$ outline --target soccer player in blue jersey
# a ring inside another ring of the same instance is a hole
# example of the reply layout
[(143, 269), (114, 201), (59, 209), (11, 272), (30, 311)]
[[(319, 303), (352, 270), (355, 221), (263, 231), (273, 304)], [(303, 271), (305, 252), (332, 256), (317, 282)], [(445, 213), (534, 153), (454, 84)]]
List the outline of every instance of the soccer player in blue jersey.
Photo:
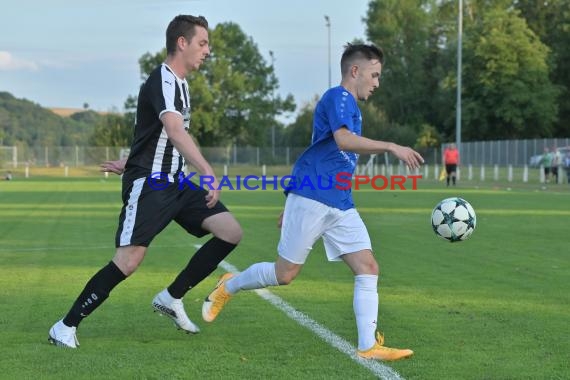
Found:
[(353, 305), (358, 333), (358, 356), (365, 358), (393, 361), (413, 356), (412, 350), (385, 347), (383, 335), (377, 331), (378, 299), (377, 289), (379, 268), (374, 257), (368, 232), (354, 205), (350, 188), (343, 186), (326, 189), (316, 185), (343, 173), (354, 173), (359, 154), (390, 152), (412, 169), (419, 167), (423, 160), (419, 153), (410, 148), (388, 142), (373, 140), (361, 136), (362, 117), (356, 101), (364, 101), (378, 88), (383, 62), (383, 52), (373, 45), (359, 44), (349, 44), (342, 55), (341, 62), (342, 79), (341, 84), (326, 91), (318, 103), (314, 112), (312, 143), (294, 164), (291, 187), (286, 190), (287, 197), (281, 221), (281, 236), (278, 246), (278, 257), (275, 263), (263, 262), (254, 264), (238, 275), (227, 273), (222, 276), (215, 288), (205, 300), (202, 311), (204, 320), (212, 322), (230, 298), (239, 291), (289, 284), (296, 278), (316, 240), (322, 237), (329, 262), (343, 260), (355, 274)]

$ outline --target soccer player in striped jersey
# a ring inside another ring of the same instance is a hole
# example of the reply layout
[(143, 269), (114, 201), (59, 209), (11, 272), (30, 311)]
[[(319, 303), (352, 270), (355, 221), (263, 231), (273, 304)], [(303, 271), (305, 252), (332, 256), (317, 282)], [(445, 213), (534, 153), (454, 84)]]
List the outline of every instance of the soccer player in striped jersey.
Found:
[[(139, 267), (151, 242), (172, 220), (194, 236), (214, 235), (194, 255), (189, 262), (168, 287), (159, 292), (152, 301), (152, 307), (157, 311), (170, 317), (178, 328), (188, 333), (197, 333), (200, 329), (187, 317), (182, 301), (183, 296), (193, 287), (209, 275), (217, 266), (238, 244), (242, 235), (241, 227), (233, 216), (219, 200), (218, 183), (211, 165), (204, 159), (189, 133), (190, 123), (190, 96), (186, 79), (188, 73), (198, 69), (209, 55), (208, 23), (203, 16), (179, 15), (172, 20), (166, 30), (167, 59), (152, 72), (139, 91), (134, 139), (127, 162), (107, 163), (106, 170), (122, 174), (122, 195), (123, 203), (116, 235), (116, 253), (112, 260), (89, 280), (67, 314), (50, 328), (48, 341), (60, 347), (75, 348), (79, 346), (75, 331), (80, 323), (107, 299), (111, 291)], [(212, 183), (214, 190), (205, 190), (199, 187), (179, 186), (185, 178), (182, 171), (186, 161), (204, 175), (214, 179)]]
[(377, 289), (379, 268), (373, 254), (368, 232), (353, 203), (351, 189), (346, 187), (342, 190), (336, 187), (323, 189), (318, 186), (303, 186), (308, 183), (318, 184), (321, 178), (336, 178), (341, 173), (353, 175), (359, 154), (390, 152), (414, 170), (423, 162), (423, 158), (413, 149), (388, 142), (373, 140), (361, 136), (362, 119), (357, 100), (365, 101), (378, 87), (383, 63), (383, 51), (372, 45), (359, 44), (347, 46), (341, 58), (341, 84), (328, 90), (319, 101), (314, 112), (312, 144), (297, 160), (292, 173), (293, 181), (288, 190), (281, 226), (281, 235), (276, 263), (257, 263), (235, 276), (230, 273), (223, 274), (216, 287), (204, 301), (202, 312), (204, 321), (212, 322), (234, 294), (241, 290), (264, 288), (268, 286), (287, 285), (298, 275), (313, 245), (319, 237), (323, 239), (327, 256), (330, 261), (344, 261), (355, 275), (353, 304), (358, 335), (358, 356), (365, 358), (393, 361), (409, 357), (414, 353), (408, 349), (395, 349), (384, 346), (384, 337), (377, 329), (378, 301)]

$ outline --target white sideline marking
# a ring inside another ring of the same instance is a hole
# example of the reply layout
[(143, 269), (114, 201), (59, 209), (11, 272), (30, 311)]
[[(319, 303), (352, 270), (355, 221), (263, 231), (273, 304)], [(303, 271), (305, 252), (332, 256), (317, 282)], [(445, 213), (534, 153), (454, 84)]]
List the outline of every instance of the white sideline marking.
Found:
[[(347, 341), (326, 328), (303, 313), (295, 309), (281, 298), (266, 289), (254, 290), (259, 296), (279, 309), (292, 319), (304, 327), (310, 330), (326, 342), (351, 358), (351, 359), (369, 370), (380, 378), (388, 380), (405, 380), (396, 371), (378, 361), (362, 359), (356, 355), (356, 348)], [(114, 249), (114, 247), (109, 245), (103, 246), (73, 246), (51, 247), (7, 248), (0, 248), (0, 253), (5, 252), (24, 252), (45, 251), (69, 249)], [(234, 273), (240, 273), (238, 269), (226, 261), (222, 261), (220, 265), (224, 270)], [(188, 245), (156, 245), (152, 248), (180, 248), (185, 247)], [(191, 244), (197, 249), (201, 248), (202, 244)]]
[[(403, 380), (403, 378), (393, 369), (377, 361), (362, 359), (356, 355), (356, 348), (343, 338), (337, 335), (303, 313), (295, 309), (290, 305), (278, 296), (265, 289), (253, 290), (262, 298), (276, 307), (302, 326), (310, 330), (326, 342), (351, 358), (355, 362), (368, 369), (380, 378), (388, 380)], [(240, 273), (237, 268), (225, 261), (221, 261), (220, 265), (224, 270), (234, 273)]]

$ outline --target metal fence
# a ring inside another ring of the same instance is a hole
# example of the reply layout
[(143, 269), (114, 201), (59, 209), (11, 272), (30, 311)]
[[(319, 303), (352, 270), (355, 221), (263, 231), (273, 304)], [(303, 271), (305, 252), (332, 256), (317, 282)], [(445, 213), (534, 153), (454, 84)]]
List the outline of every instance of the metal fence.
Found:
[[(128, 154), (128, 148), (114, 147), (63, 147), (59, 146), (28, 147), (0, 146), (0, 167), (6, 169), (27, 166), (34, 167), (50, 167), (67, 166), (71, 167), (88, 166), (95, 166), (106, 160), (113, 160), (123, 157)], [(570, 138), (553, 139), (513, 140), (464, 142), (460, 146), (461, 166), (507, 166), (522, 167), (529, 164), (531, 157), (542, 154), (546, 148), (570, 146)], [(213, 164), (220, 165), (247, 165), (262, 166), (283, 165), (288, 166), (292, 165), (306, 147), (247, 147), (229, 146), (227, 147), (202, 147), (201, 150), (206, 159)], [(441, 148), (422, 149), (420, 152), (426, 160), (426, 164), (432, 165), (441, 164), (441, 153), (447, 144), (443, 144)], [(398, 163), (394, 157), (386, 154), (377, 156), (376, 163), (388, 165)], [(360, 165), (369, 162), (370, 155), (360, 155)]]
[[(460, 149), (460, 160), (462, 166), (470, 165), (479, 166), (495, 166), (493, 165), (504, 166), (512, 165), (515, 167), (522, 167), (530, 164), (531, 157), (543, 154), (545, 148), (551, 149), (570, 146), (570, 138), (559, 138), (555, 139), (510, 140), (467, 142), (462, 142)], [(442, 150), (448, 145), (444, 144)]]
[(15, 168), (28, 166), (33, 167), (48, 167), (69, 166), (73, 167), (97, 165), (106, 160), (114, 160), (120, 158), (125, 149), (118, 147), (81, 147), (77, 146), (73, 147), (52, 146), (36, 147), (8, 147), (4, 146), (0, 148), (0, 166), (4, 168)]
[[(96, 166), (104, 161), (122, 158), (128, 155), (129, 149), (122, 147), (82, 147), (78, 146), (70, 147), (54, 146), (32, 147), (0, 146), (0, 168), (15, 168), (28, 166), (33, 167), (65, 167)], [(228, 147), (202, 147), (201, 152), (210, 163), (222, 165), (250, 165), (259, 166), (284, 165), (288, 166), (292, 165), (305, 148), (297, 147), (276, 147), (272, 148), (248, 147), (241, 147), (232, 146)]]

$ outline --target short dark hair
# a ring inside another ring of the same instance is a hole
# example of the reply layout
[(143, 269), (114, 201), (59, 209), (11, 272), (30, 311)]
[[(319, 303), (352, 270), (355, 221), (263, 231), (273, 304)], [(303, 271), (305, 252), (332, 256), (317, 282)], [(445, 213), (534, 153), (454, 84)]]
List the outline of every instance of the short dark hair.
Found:
[(384, 64), (384, 54), (382, 50), (374, 45), (370, 44), (353, 44), (347, 43), (341, 59), (341, 72), (344, 76), (350, 69), (355, 60), (360, 59), (365, 59), (369, 60), (378, 59), (381, 64)]
[(201, 16), (183, 15), (178, 15), (168, 25), (166, 32), (166, 44), (167, 54), (174, 54), (176, 51), (177, 41), (179, 37), (183, 37), (190, 42), (195, 33), (195, 27), (198, 26), (208, 29), (208, 23), (205, 17)]

